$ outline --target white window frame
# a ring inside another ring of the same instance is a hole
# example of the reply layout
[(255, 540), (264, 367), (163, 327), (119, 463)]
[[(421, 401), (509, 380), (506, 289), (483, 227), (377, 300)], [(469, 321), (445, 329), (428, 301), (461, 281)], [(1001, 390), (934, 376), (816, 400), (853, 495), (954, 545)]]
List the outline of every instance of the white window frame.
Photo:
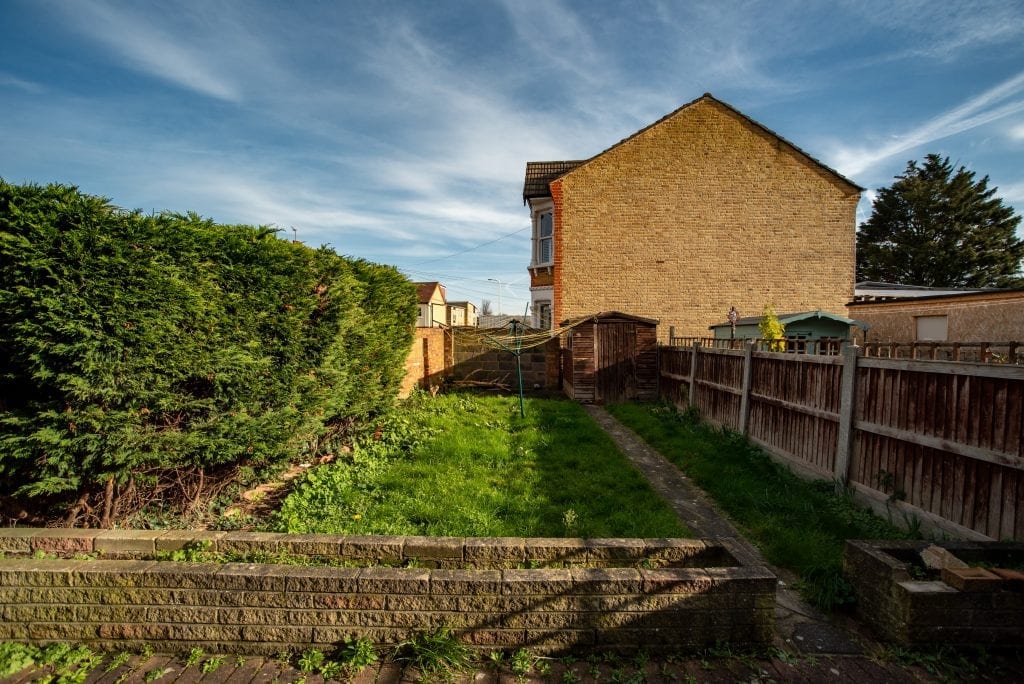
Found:
[[(555, 256), (554, 233), (554, 206), (552, 200), (545, 200), (532, 206), (532, 259), (531, 266), (548, 266), (553, 265)], [(550, 214), (550, 236), (541, 236), (542, 217)], [(548, 260), (542, 260), (542, 246), (546, 242), (550, 245), (549, 249), (550, 253)]]
[[(537, 329), (544, 329), (549, 330), (553, 328), (553, 303), (549, 300), (540, 300), (536, 302), (537, 310), (535, 316), (536, 324)], [(545, 321), (545, 314), (546, 312), (547, 321)]]
[(943, 342), (948, 341), (948, 315), (944, 314), (938, 315), (925, 315), (915, 316), (915, 340), (926, 342)]
[(533, 326), (538, 329), (545, 329), (541, 322), (541, 307), (544, 305), (551, 307), (549, 326), (546, 329), (553, 329), (555, 325), (553, 308), (554, 292), (552, 286), (540, 286), (531, 288), (531, 322)]

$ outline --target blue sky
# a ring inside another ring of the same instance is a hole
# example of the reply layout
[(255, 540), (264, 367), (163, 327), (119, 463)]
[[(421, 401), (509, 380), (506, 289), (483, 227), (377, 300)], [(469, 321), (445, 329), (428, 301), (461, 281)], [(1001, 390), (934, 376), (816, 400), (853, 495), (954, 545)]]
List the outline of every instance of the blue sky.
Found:
[(311, 245), (328, 244), (340, 253), (397, 265), (414, 280), (442, 280), (451, 299), (498, 300), (498, 280), (506, 313), (522, 313), (528, 300), (529, 218), (520, 198), (526, 161), (587, 158), (708, 91), (866, 188), (859, 219), (868, 217), (873, 190), (891, 183), (909, 161), (934, 151), (989, 178), (1003, 200), (1024, 212), (1024, 2), (927, 2), (807, 2), (486, 0), (405, 2), (339, 0), (319, 2), (193, 1), (0, 0), (0, 176), (11, 182), (69, 183), (128, 208), (198, 212), (223, 223), (273, 224)]

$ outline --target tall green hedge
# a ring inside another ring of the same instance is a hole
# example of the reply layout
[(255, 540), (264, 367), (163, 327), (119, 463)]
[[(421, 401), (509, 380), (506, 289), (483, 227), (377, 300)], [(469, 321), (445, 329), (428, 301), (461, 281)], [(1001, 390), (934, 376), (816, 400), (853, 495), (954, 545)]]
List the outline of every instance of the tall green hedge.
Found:
[(147, 215), (122, 210), (68, 186), (11, 185), (0, 179), (0, 494), (64, 505), (148, 475), (152, 479), (181, 468), (204, 469), (243, 464), (256, 467), (315, 451), (338, 432), (371, 419), (394, 401), (412, 338), (416, 310), (414, 286), (394, 269), (278, 239), (269, 228), (219, 225), (192, 214)]

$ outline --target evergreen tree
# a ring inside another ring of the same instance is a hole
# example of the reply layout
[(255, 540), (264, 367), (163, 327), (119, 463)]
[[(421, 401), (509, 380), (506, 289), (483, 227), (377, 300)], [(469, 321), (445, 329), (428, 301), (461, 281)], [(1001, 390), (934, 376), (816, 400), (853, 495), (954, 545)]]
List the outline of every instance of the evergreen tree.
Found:
[(948, 158), (929, 153), (921, 166), (910, 160), (905, 171), (890, 187), (881, 189), (873, 204), (873, 216), (859, 228), (857, 236), (857, 279), (939, 287), (1011, 287), (1024, 285), (1020, 272), (1024, 251), (1024, 242), (1015, 235), (1021, 217), (994, 195), (997, 188), (988, 188), (988, 175), (975, 182), (975, 174), (962, 166), (954, 172)]

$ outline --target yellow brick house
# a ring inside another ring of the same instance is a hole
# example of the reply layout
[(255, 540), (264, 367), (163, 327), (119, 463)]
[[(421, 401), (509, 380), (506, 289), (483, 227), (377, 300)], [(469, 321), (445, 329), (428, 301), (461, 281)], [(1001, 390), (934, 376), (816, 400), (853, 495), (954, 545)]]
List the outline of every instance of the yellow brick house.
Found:
[(523, 196), (533, 221), (533, 246), (530, 265), (533, 325), (547, 328), (567, 319), (603, 311), (617, 311), (660, 320), (659, 339), (665, 340), (672, 325), (679, 336), (701, 337), (734, 306), (742, 316), (759, 315), (765, 303), (773, 303), (777, 311), (819, 310), (842, 315), (854, 292), (855, 244), (855, 212), (862, 188), (712, 95), (706, 94), (587, 160), (527, 162)]

